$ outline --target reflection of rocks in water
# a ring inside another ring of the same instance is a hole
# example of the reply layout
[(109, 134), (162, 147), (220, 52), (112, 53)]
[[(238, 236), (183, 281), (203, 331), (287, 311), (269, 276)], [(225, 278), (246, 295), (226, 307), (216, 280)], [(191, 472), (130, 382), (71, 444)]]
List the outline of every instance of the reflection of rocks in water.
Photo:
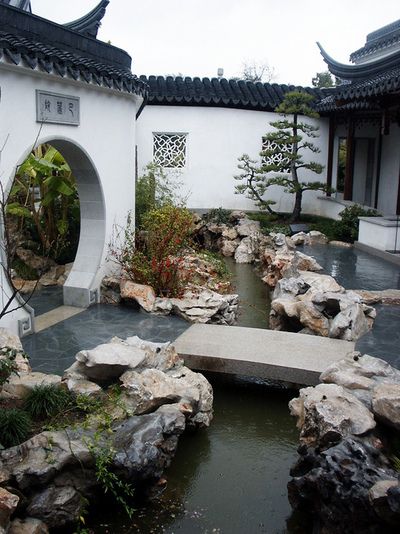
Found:
[(153, 488), (153, 492), (150, 496), (151, 500), (136, 497), (135, 505), (136, 511), (131, 521), (122, 514), (116, 519), (115, 510), (111, 509), (105, 499), (92, 508), (90, 516), (96, 521), (88, 523), (88, 528), (94, 528), (96, 534), (104, 534), (112, 532), (119, 532), (129, 534), (146, 533), (159, 534), (163, 533), (177, 521), (192, 520), (200, 519), (204, 515), (204, 510), (194, 509), (187, 505), (187, 497), (192, 481), (196, 479), (203, 463), (208, 461), (210, 453), (210, 441), (207, 431), (203, 429), (195, 432), (189, 431), (180, 437), (178, 450), (169, 469), (165, 472), (158, 487)]

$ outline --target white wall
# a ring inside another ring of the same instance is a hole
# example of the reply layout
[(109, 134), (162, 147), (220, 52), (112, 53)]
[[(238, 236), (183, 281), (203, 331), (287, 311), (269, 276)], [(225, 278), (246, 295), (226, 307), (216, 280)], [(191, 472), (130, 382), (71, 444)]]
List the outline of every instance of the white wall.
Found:
[[(268, 112), (207, 107), (183, 106), (158, 106), (148, 105), (144, 109), (137, 124), (138, 165), (140, 173), (145, 165), (153, 160), (153, 132), (178, 133), (187, 133), (187, 166), (182, 171), (181, 178), (190, 194), (187, 207), (201, 209), (221, 207), (229, 209), (256, 209), (253, 202), (242, 195), (234, 195), (234, 186), (239, 183), (232, 176), (239, 174), (237, 158), (245, 153), (256, 159), (261, 151), (262, 137), (268, 131), (274, 130), (268, 123), (278, 119), (278, 115)], [(321, 147), (321, 154), (309, 154), (311, 159), (327, 166), (328, 123), (327, 119), (318, 119), (320, 137), (314, 141)], [(293, 208), (294, 196), (285, 194), (280, 186), (269, 190), (270, 197), (277, 201), (276, 210), (290, 212)], [(303, 212), (313, 212), (316, 197), (321, 193), (305, 192), (303, 206)], [(324, 181), (325, 173), (320, 175), (304, 172), (301, 177), (306, 181), (316, 180)]]
[[(71, 273), (71, 287), (76, 281), (72, 280), (78, 271), (82, 280), (86, 277), (85, 283), (92, 288), (97, 288), (104, 269), (109, 241), (115, 224), (124, 224), (128, 211), (134, 209), (135, 143), (135, 116), (140, 100), (136, 97), (82, 83), (44, 74), (20, 67), (12, 67), (0, 62), (0, 149), (7, 140), (2, 154), (0, 164), (1, 181), (5, 188), (9, 187), (15, 173), (16, 165), (22, 163), (34, 145), (54, 140), (66, 141), (75, 153), (82, 155), (69, 162), (83, 178), (78, 186), (85, 200), (85, 212), (92, 229), (87, 228), (85, 247), (79, 246), (83, 255), (79, 270)], [(80, 97), (80, 127), (52, 124), (45, 124), (40, 130), (40, 124), (36, 122), (36, 89)], [(99, 269), (94, 277), (92, 271), (85, 274), (85, 265), (92, 254), (99, 255)], [(15, 317), (6, 317), (1, 325), (16, 328)], [(98, 214), (100, 205), (104, 205), (105, 218)], [(0, 307), (4, 298), (3, 293), (0, 297)], [(100, 234), (103, 243), (97, 242)], [(24, 316), (23, 312), (18, 312), (17, 316)], [(79, 168), (83, 161), (85, 168)]]
[(390, 134), (383, 136), (381, 164), (381, 171), (379, 191), (378, 202), (378, 211), (383, 215), (391, 215), (396, 212), (397, 198), (399, 183), (400, 161), (400, 128), (396, 123), (390, 123)]

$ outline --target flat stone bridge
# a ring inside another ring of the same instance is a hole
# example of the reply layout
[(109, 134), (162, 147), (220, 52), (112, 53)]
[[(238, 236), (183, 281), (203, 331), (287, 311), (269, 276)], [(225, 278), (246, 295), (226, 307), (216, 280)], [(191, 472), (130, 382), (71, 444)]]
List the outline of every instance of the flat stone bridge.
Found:
[(305, 385), (316, 385), (319, 381), (319, 376), (330, 364), (343, 358), (350, 352), (355, 350), (355, 343), (346, 341), (309, 335), (245, 327), (196, 324), (188, 328), (174, 343), (175, 348), (180, 356), (184, 358), (186, 364), (190, 369), (242, 375)]

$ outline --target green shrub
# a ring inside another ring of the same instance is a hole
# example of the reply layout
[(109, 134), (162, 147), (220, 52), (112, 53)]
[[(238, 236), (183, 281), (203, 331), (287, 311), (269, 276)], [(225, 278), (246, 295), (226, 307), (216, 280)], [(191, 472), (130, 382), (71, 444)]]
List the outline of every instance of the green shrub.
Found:
[(268, 233), (282, 233), (285, 235), (290, 236), (291, 232), (290, 228), (288, 225), (280, 224), (273, 224), (275, 225), (270, 225), (268, 228)]
[(341, 220), (335, 222), (336, 239), (350, 242), (354, 242), (358, 238), (359, 222), (359, 217), (374, 217), (380, 215), (375, 209), (365, 209), (361, 206), (357, 204), (346, 207), (340, 214)]
[(37, 419), (51, 417), (55, 416), (67, 408), (71, 401), (71, 395), (67, 390), (55, 385), (50, 385), (42, 384), (34, 387), (25, 399), (24, 406), (25, 410), (30, 414), (33, 419)]
[(33, 268), (24, 263), (20, 258), (16, 257), (12, 260), (12, 267), (16, 272), (19, 277), (25, 280), (37, 280), (39, 277), (38, 272)]
[(23, 410), (15, 408), (10, 409), (0, 409), (0, 441), (2, 446), (6, 448), (14, 446), (19, 444), (26, 440), (31, 429), (31, 420), (28, 414)]
[(260, 223), (261, 230), (266, 231), (264, 232), (269, 232), (270, 226), (280, 218), (277, 214), (269, 214), (265, 213), (251, 212), (252, 213), (247, 213), (248, 218), (255, 221), (259, 221)]
[(181, 269), (183, 262), (183, 251), (190, 245), (193, 228), (193, 216), (187, 209), (174, 206), (169, 204), (157, 209), (151, 210), (143, 216), (142, 223), (144, 238), (140, 240), (136, 239), (135, 229), (128, 218), (128, 224), (123, 233), (123, 242), (121, 246), (111, 245), (110, 254), (113, 259), (123, 270), (125, 274), (135, 282), (152, 286), (158, 296), (176, 297), (181, 294), (190, 276), (189, 272), (184, 273)]
[(183, 183), (179, 181), (175, 178), (166, 174), (161, 166), (150, 162), (144, 169), (144, 174), (138, 178), (136, 183), (135, 210), (136, 228), (142, 228), (144, 216), (150, 211), (168, 205), (176, 205), (183, 206), (186, 199), (178, 194), (182, 187)]
[(204, 220), (208, 222), (212, 222), (218, 224), (226, 224), (230, 222), (231, 211), (229, 210), (224, 209), (221, 207), (217, 208), (214, 208), (208, 211), (203, 217)]

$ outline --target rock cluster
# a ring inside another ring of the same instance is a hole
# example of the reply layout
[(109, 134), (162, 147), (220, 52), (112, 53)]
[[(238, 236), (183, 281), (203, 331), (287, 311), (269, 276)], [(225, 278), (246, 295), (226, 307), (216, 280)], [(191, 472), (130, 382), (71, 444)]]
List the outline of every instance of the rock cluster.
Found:
[(69, 263), (65, 265), (58, 265), (54, 260), (36, 255), (33, 251), (20, 247), (16, 247), (16, 254), (19, 259), (29, 267), (35, 270), (39, 276), (39, 280), (26, 280), (19, 278), (16, 275), (13, 279), (13, 282), (16, 288), (18, 288), (21, 294), (28, 294), (35, 290), (38, 290), (45, 286), (54, 286), (56, 285), (63, 286), (72, 268), (73, 263)]
[[(179, 437), (187, 427), (208, 427), (212, 418), (213, 391), (205, 377), (188, 369), (170, 344), (150, 343), (134, 337), (124, 341), (116, 338), (93, 349), (80, 351), (76, 356), (76, 362), (64, 373), (60, 387), (67, 387), (72, 393), (98, 399), (102, 403), (103, 409), (88, 416), (84, 423), (58, 430), (41, 432), (19, 446), (0, 451), (0, 533), (29, 533), (46, 534), (48, 529), (72, 525), (80, 516), (83, 502), (94, 497), (102, 489), (97, 472), (96, 459), (103, 454), (108, 454), (107, 465), (120, 479), (145, 492), (165, 484), (163, 473), (175, 454)], [(108, 393), (110, 384), (118, 385), (118, 396)]]
[(359, 295), (355, 292), (346, 290), (335, 281), (331, 276), (307, 271), (298, 270), (287, 278), (283, 278), (277, 282), (272, 298), (270, 317), (270, 329), (292, 331), (352, 341), (357, 340), (372, 327), (376, 312), (374, 308), (364, 303)]
[(302, 389), (298, 398), (292, 400), (289, 405), (292, 415), (296, 416), (300, 434), (299, 460), (291, 471), (292, 478), (288, 485), (290, 502), (295, 509), (303, 510), (313, 515), (318, 531), (328, 534), (357, 533), (398, 532), (400, 525), (400, 495), (399, 472), (395, 470), (390, 458), (395, 452), (395, 432), (400, 430), (400, 372), (382, 360), (355, 352), (330, 366), (321, 376), (322, 383), (314, 387)]
[(176, 314), (193, 323), (207, 323), (231, 325), (235, 322), (238, 311), (238, 294), (222, 294), (206, 287), (191, 285), (180, 298), (156, 297), (153, 288), (147, 285), (138, 284), (129, 280), (110, 278), (104, 278), (103, 283), (103, 302), (119, 304), (123, 300), (137, 303), (141, 308), (147, 312), (166, 315), (171, 314)]

